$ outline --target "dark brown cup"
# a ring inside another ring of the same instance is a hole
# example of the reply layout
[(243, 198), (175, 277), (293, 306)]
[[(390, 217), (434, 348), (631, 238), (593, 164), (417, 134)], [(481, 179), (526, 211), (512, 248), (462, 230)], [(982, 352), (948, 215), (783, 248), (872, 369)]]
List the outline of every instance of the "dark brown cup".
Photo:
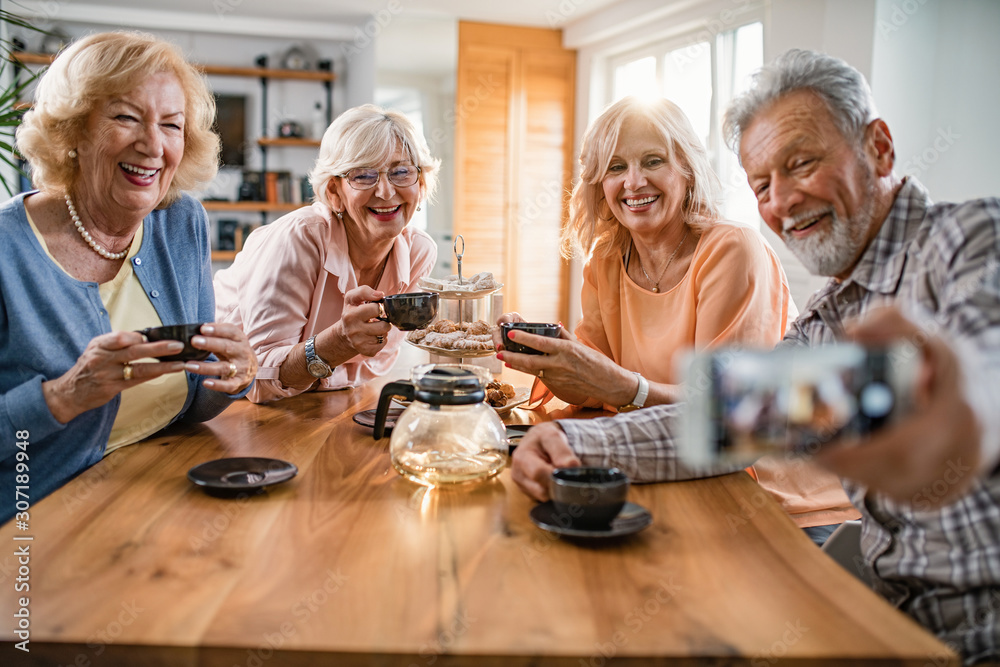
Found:
[(191, 338), (199, 334), (203, 323), (190, 323), (147, 328), (138, 331), (145, 336), (149, 342), (156, 342), (166, 340), (175, 340), (183, 342), (185, 346), (184, 350), (176, 354), (164, 356), (158, 358), (161, 362), (174, 361), (197, 361), (204, 360), (210, 355), (209, 351), (194, 348), (191, 344)]
[(375, 302), (380, 304), (379, 320), (386, 321), (394, 325), (401, 330), (408, 331), (422, 328), (434, 320), (437, 314), (439, 297), (437, 293), (427, 292), (391, 294)]
[(506, 350), (517, 353), (540, 355), (544, 353), (510, 339), (509, 334), (510, 330), (524, 331), (528, 333), (550, 337), (558, 338), (560, 334), (561, 325), (548, 323), (509, 322), (505, 322), (500, 325), (502, 334), (503, 346)]
[(550, 477), (550, 495), (558, 516), (567, 518), (570, 524), (575, 528), (599, 530), (608, 528), (613, 520), (621, 511), (626, 501), (629, 485), (629, 478), (618, 468), (585, 467), (555, 468)]

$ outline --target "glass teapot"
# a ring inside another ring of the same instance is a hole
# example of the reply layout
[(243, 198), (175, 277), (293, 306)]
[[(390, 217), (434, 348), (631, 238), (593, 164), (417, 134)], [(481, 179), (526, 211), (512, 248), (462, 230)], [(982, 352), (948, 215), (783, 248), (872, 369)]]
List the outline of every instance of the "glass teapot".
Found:
[(485, 386), (491, 378), (487, 369), (463, 364), (421, 364), (411, 371), (411, 380), (389, 383), (383, 387), (377, 409), (373, 436), (381, 440), (385, 430), (385, 421), (392, 398), (397, 396), (412, 402), (397, 419), (390, 440), (390, 454), (393, 467), (407, 479), (430, 486), (483, 480), (500, 472), (506, 463), (508, 448), (505, 427), (494, 409), (484, 402)]

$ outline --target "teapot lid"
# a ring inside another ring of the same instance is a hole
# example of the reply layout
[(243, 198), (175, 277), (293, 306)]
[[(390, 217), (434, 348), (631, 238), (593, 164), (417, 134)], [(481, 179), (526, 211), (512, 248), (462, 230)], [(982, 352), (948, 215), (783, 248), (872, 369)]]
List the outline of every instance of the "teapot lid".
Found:
[(433, 405), (462, 405), (482, 402), (485, 396), (483, 375), (476, 370), (457, 364), (429, 364), (414, 369), (413, 381), (416, 386), (415, 399)]

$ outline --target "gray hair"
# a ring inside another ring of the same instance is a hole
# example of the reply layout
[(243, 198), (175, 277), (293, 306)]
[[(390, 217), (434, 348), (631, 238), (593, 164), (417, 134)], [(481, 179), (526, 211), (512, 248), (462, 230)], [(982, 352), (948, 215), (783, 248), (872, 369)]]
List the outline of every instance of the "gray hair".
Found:
[(316, 201), (332, 209), (328, 191), (330, 181), (338, 175), (357, 167), (375, 167), (389, 159), (396, 148), (403, 150), (415, 166), (421, 167), (420, 180), (425, 198), (431, 202), (436, 186), (440, 160), (432, 156), (426, 140), (409, 118), (397, 111), (387, 109), (371, 104), (366, 104), (346, 110), (328, 127), (323, 136), (319, 153), (309, 177)]
[(860, 72), (842, 60), (829, 55), (807, 50), (791, 49), (756, 72), (750, 89), (732, 102), (725, 116), (723, 131), (727, 145), (738, 155), (742, 134), (758, 114), (785, 95), (802, 90), (812, 91), (824, 102), (845, 139), (861, 143), (867, 126), (879, 116), (869, 86)]

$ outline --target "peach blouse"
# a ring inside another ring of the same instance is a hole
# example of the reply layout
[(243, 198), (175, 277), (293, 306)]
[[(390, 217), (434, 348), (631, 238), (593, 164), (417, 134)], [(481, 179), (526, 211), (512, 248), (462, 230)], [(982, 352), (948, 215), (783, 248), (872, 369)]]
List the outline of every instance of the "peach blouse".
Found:
[[(704, 229), (684, 278), (671, 290), (657, 294), (638, 286), (628, 277), (622, 257), (595, 258), (585, 266), (582, 293), (583, 318), (575, 331), (579, 341), (605, 354), (625, 369), (639, 372), (650, 381), (672, 384), (679, 383), (679, 364), (687, 352), (720, 346), (771, 349), (781, 340), (787, 324), (797, 316), (784, 272), (776, 255), (756, 230), (735, 223), (719, 222)], [(860, 516), (848, 500), (837, 476), (807, 461), (764, 457), (747, 471), (773, 496), (801, 527), (831, 524)]]
[[(297, 210), (252, 232), (231, 267), (217, 272), (214, 280), (217, 321), (237, 324), (243, 328), (258, 358), (260, 372), (247, 398), (258, 403), (298, 394), (305, 390), (283, 386), (278, 377), (280, 366), (295, 345), (333, 325), (342, 315), (346, 293), (359, 285), (349, 257), (346, 232), (343, 222), (332, 215), (324, 205), (316, 203)], [(416, 291), (419, 279), (429, 274), (436, 260), (436, 244), (426, 233), (408, 226), (396, 237), (377, 288), (387, 294)], [(388, 333), (386, 346), (374, 357), (357, 356), (335, 367), (332, 376), (319, 381), (318, 390), (331, 390), (357, 386), (390, 370), (398, 355), (404, 333), (394, 327)]]

